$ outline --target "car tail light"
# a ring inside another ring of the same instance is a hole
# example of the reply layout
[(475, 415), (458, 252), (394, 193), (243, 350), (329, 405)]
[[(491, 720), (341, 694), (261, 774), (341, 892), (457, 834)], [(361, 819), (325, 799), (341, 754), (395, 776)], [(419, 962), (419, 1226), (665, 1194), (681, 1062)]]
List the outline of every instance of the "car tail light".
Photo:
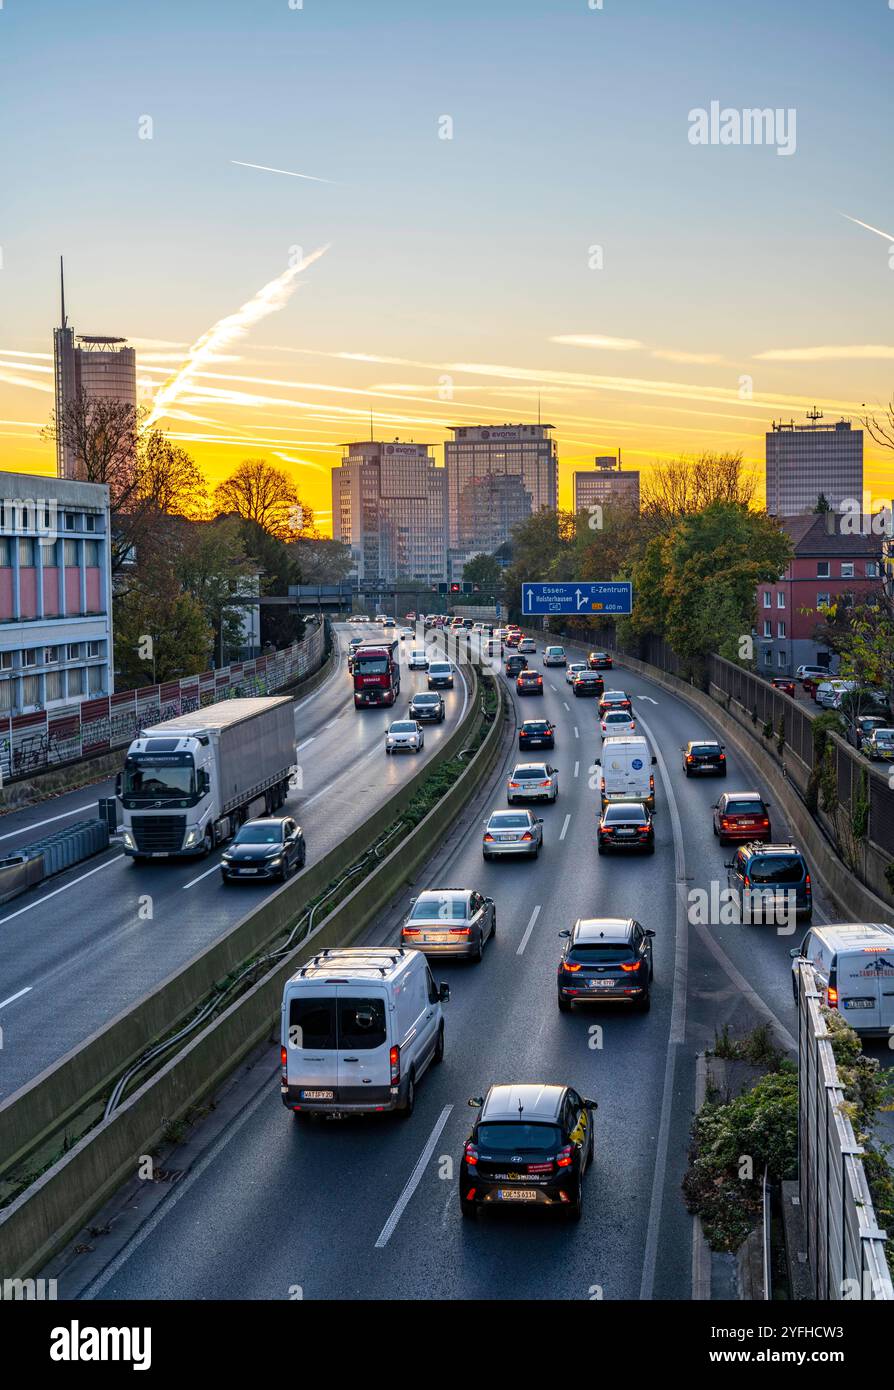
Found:
[(485, 842), (493, 842), (494, 837), (490, 832), (486, 832), (483, 838)]
[(283, 1080), (287, 1080), (287, 1050), (285, 1046), (281, 1046), (281, 1062), (282, 1076)]
[(566, 1144), (560, 1151), (556, 1159), (556, 1163), (559, 1168), (570, 1167), (573, 1161), (573, 1146)]
[(721, 762), (725, 762), (725, 754), (721, 752), (719, 755), (719, 759), (717, 759)]
[(751, 887), (750, 880), (746, 874), (743, 878), (743, 887), (747, 889)]
[(521, 837), (521, 841), (530, 841), (534, 838), (530, 831), (525, 831)]
[(548, 779), (539, 783), (540, 787), (549, 787), (552, 785), (551, 780), (552, 779)]
[(621, 963), (621, 968), (624, 972), (629, 973), (635, 972), (640, 969), (641, 961), (637, 961), (632, 963)]
[(654, 786), (655, 784), (654, 779), (654, 775), (650, 775), (650, 791), (654, 792)]
[(606, 779), (602, 778), (600, 784), (600, 790), (603, 794), (605, 791), (605, 780)]
[(562, 963), (562, 968), (567, 972), (578, 972), (581, 968), (581, 964), (573, 962), (566, 961)]
[(449, 928), (449, 934), (453, 936), (470, 936), (471, 928), (467, 926), (466, 927), (454, 928)]
[(765, 816), (761, 822), (762, 828), (769, 828), (770, 823), (769, 818)]
[(638, 829), (638, 833), (643, 836), (648, 836), (650, 830), (650, 826), (639, 826)]
[(837, 1008), (839, 1000), (839, 994), (837, 988), (830, 985), (827, 989), (827, 997), (826, 1002), (828, 1007), (833, 1008), (831, 1007)]
[(400, 1080), (400, 1047), (396, 1045), (390, 1049), (389, 1057), (391, 1084), (396, 1086)]
[(416, 929), (407, 927), (402, 928), (402, 935), (406, 937), (417, 937), (421, 934), (420, 929)]
[(809, 873), (807, 873), (805, 879), (805, 891), (809, 896), (812, 892), (811, 879)]
[(725, 829), (732, 827), (733, 823), (732, 818), (725, 816), (721, 816), (721, 827)]
[(692, 763), (695, 761), (694, 756), (690, 754), (686, 756), (686, 762), (688, 763)]
[(510, 788), (518, 789), (520, 784), (516, 781), (510, 780), (508, 784)]
[(470, 1141), (465, 1144), (464, 1155), (464, 1159), (467, 1165), (474, 1168), (478, 1162), (478, 1151), (474, 1144)]

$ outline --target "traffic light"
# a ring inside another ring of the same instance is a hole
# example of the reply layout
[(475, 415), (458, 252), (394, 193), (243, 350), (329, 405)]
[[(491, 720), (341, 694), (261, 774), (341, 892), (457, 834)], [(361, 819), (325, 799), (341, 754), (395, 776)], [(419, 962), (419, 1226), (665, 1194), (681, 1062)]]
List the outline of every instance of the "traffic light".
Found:
[(439, 582), (437, 585), (437, 592), (441, 594), (448, 594), (448, 584), (445, 582)]
[(465, 585), (461, 585), (460, 583), (455, 582), (450, 584), (450, 592), (457, 594), (461, 592), (465, 591)]

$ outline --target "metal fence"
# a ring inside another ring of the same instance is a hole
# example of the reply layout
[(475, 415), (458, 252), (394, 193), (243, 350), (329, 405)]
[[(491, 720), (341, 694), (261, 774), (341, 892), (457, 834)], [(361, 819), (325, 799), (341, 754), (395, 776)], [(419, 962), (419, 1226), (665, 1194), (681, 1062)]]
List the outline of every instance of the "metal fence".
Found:
[(324, 626), (320, 623), (302, 641), (275, 653), (160, 685), (151, 686), (86, 701), (73, 708), (24, 714), (0, 720), (0, 785), (130, 743), (142, 727), (205, 707), (224, 699), (269, 694), (314, 672), (322, 660), (325, 642)]
[(885, 1256), (885, 1233), (879, 1230), (861, 1158), (864, 1151), (856, 1139), (845, 1106), (845, 1096), (832, 1051), (830, 1033), (820, 1011), (821, 999), (812, 967), (804, 962), (798, 969), (799, 1115), (799, 1177), (800, 1199), (807, 1236), (809, 1266), (816, 1299), (836, 1301), (894, 1301), (894, 1289)]

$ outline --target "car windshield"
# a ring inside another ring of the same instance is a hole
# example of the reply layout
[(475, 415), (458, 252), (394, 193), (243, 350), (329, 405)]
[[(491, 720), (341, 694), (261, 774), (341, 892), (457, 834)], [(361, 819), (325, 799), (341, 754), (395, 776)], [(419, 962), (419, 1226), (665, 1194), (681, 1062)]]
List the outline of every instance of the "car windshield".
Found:
[(724, 814), (743, 815), (754, 815), (763, 814), (765, 809), (762, 803), (757, 800), (730, 800), (726, 805)]
[(529, 766), (525, 767), (517, 767), (514, 771), (512, 775), (513, 780), (538, 779), (545, 779), (548, 775), (547, 770), (545, 766)]
[(633, 960), (634, 954), (630, 946), (624, 943), (576, 943), (572, 946), (571, 957), (575, 962), (586, 963), (617, 964)]
[(233, 844), (279, 844), (282, 840), (282, 831), (281, 826), (274, 823), (247, 823), (240, 828), (234, 840)]
[(355, 669), (359, 669), (362, 674), (371, 675), (386, 674), (388, 669), (388, 663), (386, 658), (372, 658), (364, 657), (361, 650), (355, 657)]
[(540, 1152), (544, 1153), (553, 1151), (561, 1144), (561, 1133), (557, 1125), (529, 1123), (512, 1121), (508, 1122), (487, 1122), (479, 1125), (477, 1137), (479, 1148), (492, 1153)]
[(188, 765), (174, 766), (160, 765), (144, 762), (137, 766), (127, 767), (125, 771), (123, 796), (134, 798), (183, 797), (191, 796), (193, 789), (193, 767)]
[(390, 733), (414, 733), (416, 730), (415, 724), (410, 721), (396, 721), (391, 726)]
[(646, 824), (648, 820), (645, 812), (641, 807), (633, 805), (616, 804), (606, 808), (604, 819), (606, 824), (629, 823)]
[(434, 918), (446, 920), (465, 921), (467, 914), (467, 898), (457, 895), (433, 893), (420, 896), (410, 914), (410, 920), (430, 920)]
[(752, 860), (747, 869), (748, 876), (754, 883), (796, 883), (801, 881), (805, 874), (805, 867), (800, 857), (795, 855), (776, 855), (772, 856), (761, 856)]
[(451, 668), (448, 663), (434, 662), (436, 663), (429, 663), (429, 674), (448, 674)]
[(894, 729), (890, 728), (877, 728), (874, 732), (874, 738), (876, 742), (883, 743), (890, 743), (894, 738)]
[(440, 697), (434, 694), (422, 694), (414, 697), (412, 704), (422, 706), (433, 706), (440, 703)]
[(489, 824), (489, 828), (502, 829), (527, 828), (530, 824), (529, 818), (525, 814), (506, 812), (498, 813), (491, 817)]

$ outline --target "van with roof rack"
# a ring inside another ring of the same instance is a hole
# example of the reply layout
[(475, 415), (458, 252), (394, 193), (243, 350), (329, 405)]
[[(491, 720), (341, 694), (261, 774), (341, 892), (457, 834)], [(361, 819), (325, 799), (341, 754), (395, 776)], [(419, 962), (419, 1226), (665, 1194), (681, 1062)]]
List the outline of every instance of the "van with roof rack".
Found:
[(400, 947), (325, 948), (303, 965), (285, 984), (281, 1012), (281, 1094), (284, 1105), (298, 1117), (323, 1113), (346, 1114), (397, 1111), (407, 1118), (413, 1111), (417, 1084), (428, 1067), (443, 1060), (445, 1043), (442, 1005), (451, 997), (448, 985), (436, 983), (422, 953)]
[(794, 999), (798, 999), (798, 968), (803, 961), (809, 962), (813, 968), (822, 1004), (838, 1011), (860, 1037), (891, 1036), (894, 1029), (894, 927), (886, 923), (838, 923), (811, 927), (799, 946), (791, 949)]

